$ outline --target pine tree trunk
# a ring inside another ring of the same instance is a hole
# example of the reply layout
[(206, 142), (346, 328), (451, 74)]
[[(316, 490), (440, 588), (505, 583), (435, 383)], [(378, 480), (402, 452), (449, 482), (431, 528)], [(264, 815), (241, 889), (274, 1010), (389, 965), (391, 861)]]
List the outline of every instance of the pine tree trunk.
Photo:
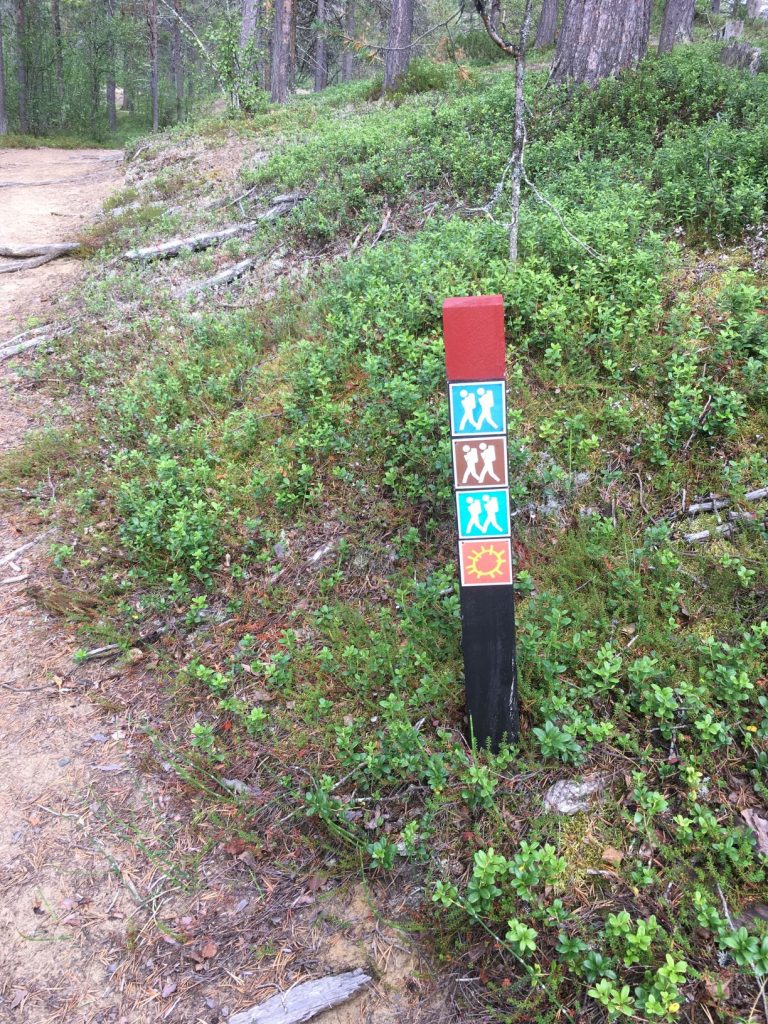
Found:
[(651, 0), (567, 0), (551, 75), (553, 81), (560, 82), (568, 79), (593, 85), (605, 78), (613, 76), (625, 68), (634, 66), (645, 56), (650, 30)]
[(148, 31), (148, 47), (150, 75), (149, 80), (152, 110), (152, 130), (156, 132), (159, 127), (159, 86), (158, 63), (158, 0), (146, 0), (146, 16)]
[(664, 13), (659, 42), (659, 53), (670, 52), (677, 43), (688, 43), (693, 41), (693, 22), (695, 6), (695, 0), (667, 0)]
[(16, 26), (17, 58), (18, 103), (19, 119), (19, 129), (22, 134), (27, 134), (29, 130), (28, 110), (26, 36), (26, 17), (25, 0), (16, 0), (15, 15)]
[(325, 0), (317, 0), (317, 20), (318, 24), (315, 49), (315, 62), (314, 91), (319, 92), (326, 88), (328, 78), (327, 55), (327, 46), (325, 34)]
[(410, 46), (412, 37), (414, 16), (414, 0), (392, 0), (392, 5), (389, 26), (387, 49), (385, 55), (384, 92), (391, 91), (396, 85), (399, 78), (407, 71), (411, 58), (411, 51)]
[(542, 6), (538, 23), (535, 41), (535, 48), (542, 49), (552, 46), (555, 42), (556, 36), (558, 5), (558, 0), (543, 0)]
[(3, 45), (3, 34), (2, 11), (0, 11), (0, 136), (7, 134), (8, 128), (5, 92), (5, 75)]
[(271, 75), (271, 98), (273, 102), (284, 103), (287, 99), (291, 74), (291, 47), (293, 16), (293, 0), (276, 0), (275, 5), (272, 44)]
[(354, 73), (354, 55), (350, 48), (350, 41), (354, 39), (356, 30), (355, 21), (355, 0), (346, 0), (344, 15), (344, 31), (347, 38), (347, 43), (342, 58), (342, 81), (347, 82), (352, 80)]
[(63, 101), (65, 93), (64, 80), (62, 33), (60, 13), (60, 5), (59, 0), (51, 0), (51, 10), (54, 38), (54, 58), (55, 74), (59, 98), (60, 102)]
[[(183, 116), (184, 71), (183, 62), (183, 47), (181, 31), (181, 23), (179, 17), (173, 17), (172, 22), (172, 55), (171, 66), (176, 105), (176, 122), (181, 121)], [(176, 14), (180, 15), (180, 0), (174, 0), (173, 4)]]

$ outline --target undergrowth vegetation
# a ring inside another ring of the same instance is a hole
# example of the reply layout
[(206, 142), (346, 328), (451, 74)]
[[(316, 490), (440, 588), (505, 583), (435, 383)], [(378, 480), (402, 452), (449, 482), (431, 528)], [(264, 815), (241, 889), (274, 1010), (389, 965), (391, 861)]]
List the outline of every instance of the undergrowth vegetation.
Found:
[[(98, 403), (98, 438), (70, 479), (66, 499), (84, 525), (67, 565), (72, 574), (97, 575), (127, 644), (146, 621), (164, 622), (166, 667), (189, 740), (175, 755), (190, 781), (241, 771), (307, 820), (301, 841), (324, 842), (327, 870), (379, 874), (423, 896), (416, 917), (444, 965), (478, 975), (488, 1019), (510, 1021), (618, 1018), (669, 1021), (712, 1013), (745, 1021), (768, 972), (765, 856), (768, 849), (768, 725), (765, 527), (753, 492), (768, 485), (768, 286), (739, 239), (764, 218), (768, 201), (768, 74), (752, 77), (720, 67), (712, 46), (696, 46), (644, 63), (637, 72), (569, 97), (532, 75), (527, 173), (560, 214), (528, 192), (523, 209), (520, 262), (507, 261), (504, 200), (483, 212), (508, 156), (513, 76), (475, 69), (468, 82), (424, 73), (401, 105), (373, 105), (357, 86), (256, 118), (250, 127), (273, 155), (242, 178), (264, 198), (301, 187), (310, 197), (255, 244), (346, 256), (278, 290), (269, 301), (201, 310), (152, 289), (151, 270), (93, 279), (85, 301), (105, 319), (132, 303), (139, 314), (112, 348), (86, 335), (62, 369)], [(507, 313), (510, 474), (515, 512), (522, 740), (494, 756), (465, 742), (440, 310), (447, 295), (503, 293)], [(554, 780), (584, 774), (597, 781), (592, 809), (567, 817), (544, 809), (541, 798)], [(388, 210), (400, 236), (370, 246)], [(714, 494), (723, 499), (690, 518), (690, 502)], [(103, 386), (115, 366), (128, 377), (121, 388)], [(684, 533), (709, 529), (708, 543), (687, 543)]]

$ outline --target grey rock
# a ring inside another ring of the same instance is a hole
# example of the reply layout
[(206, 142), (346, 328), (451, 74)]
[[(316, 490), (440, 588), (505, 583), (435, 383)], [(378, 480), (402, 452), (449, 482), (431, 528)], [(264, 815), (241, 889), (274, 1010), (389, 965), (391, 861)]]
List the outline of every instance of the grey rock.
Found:
[(544, 796), (544, 806), (546, 810), (562, 814), (570, 815), (589, 810), (591, 800), (601, 797), (609, 781), (609, 775), (599, 774), (581, 781), (573, 780), (560, 780), (553, 784)]

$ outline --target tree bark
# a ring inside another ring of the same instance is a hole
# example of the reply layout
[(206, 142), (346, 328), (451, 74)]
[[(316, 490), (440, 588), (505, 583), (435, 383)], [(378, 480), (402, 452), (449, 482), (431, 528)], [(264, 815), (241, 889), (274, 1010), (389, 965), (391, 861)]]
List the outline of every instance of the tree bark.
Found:
[(108, 123), (109, 131), (115, 131), (117, 127), (116, 104), (115, 63), (114, 23), (115, 7), (115, 0), (106, 0), (106, 10), (108, 22), (107, 31), (107, 63), (106, 96)]
[(146, 0), (145, 8), (148, 31), (148, 44), (150, 75), (149, 79), (152, 110), (152, 130), (156, 132), (159, 127), (159, 87), (158, 64), (158, 5), (157, 0)]
[(667, 0), (664, 13), (659, 42), (659, 53), (670, 52), (677, 43), (688, 43), (693, 41), (693, 22), (695, 6), (695, 0)]
[(556, 83), (567, 80), (594, 85), (601, 80), (618, 74), (622, 69), (635, 66), (645, 55), (650, 31), (651, 0), (566, 0), (564, 15), (551, 76)]
[(556, 35), (558, 8), (558, 0), (543, 0), (542, 6), (538, 23), (535, 41), (535, 47), (539, 49), (544, 49), (553, 45), (556, 39)]
[(182, 121), (183, 113), (184, 74), (183, 61), (183, 47), (181, 31), (181, 23), (179, 17), (181, 0), (173, 0), (173, 4), (177, 17), (173, 18), (171, 33), (172, 57), (171, 64), (176, 106), (176, 122)]
[(511, 158), (512, 171), (511, 178), (511, 217), (509, 231), (509, 256), (511, 262), (516, 262), (518, 255), (518, 241), (521, 188), (524, 171), (524, 153), (526, 138), (524, 97), (525, 63), (529, 37), (532, 6), (531, 0), (527, 0), (520, 32), (520, 42), (518, 51), (515, 57), (515, 119), (513, 148)]
[(355, 20), (355, 0), (346, 0), (344, 15), (344, 30), (347, 41), (346, 45), (342, 58), (342, 82), (348, 82), (352, 80), (354, 73), (354, 54), (350, 48), (351, 42), (354, 38), (356, 29)]
[(327, 55), (327, 44), (325, 34), (325, 0), (317, 0), (317, 29), (315, 51), (314, 91), (319, 92), (326, 88), (328, 78)]
[(59, 93), (60, 100), (64, 100), (64, 73), (63, 56), (62, 33), (60, 13), (60, 5), (59, 0), (51, 0), (51, 10), (54, 38), (54, 61), (56, 81)]
[(746, 16), (748, 20), (756, 20), (760, 15), (762, 4), (762, 0), (747, 0), (747, 9)]
[(286, 102), (291, 76), (290, 63), (294, 0), (276, 0), (275, 5), (272, 44), (271, 77), (271, 98), (273, 102), (282, 103)]
[(411, 59), (411, 44), (414, 16), (414, 0), (392, 0), (392, 4), (389, 25), (387, 48), (385, 54), (384, 91), (388, 92), (395, 88), (398, 81), (407, 70)]
[(711, 9), (712, 13), (716, 14), (720, 14), (721, 0), (711, 0)]
[(22, 134), (28, 133), (29, 127), (28, 112), (26, 46), (26, 15), (25, 0), (16, 0), (15, 14), (17, 50), (18, 50), (17, 61), (18, 101), (19, 121), (19, 129)]
[(0, 136), (7, 134), (8, 130), (7, 114), (6, 109), (5, 86), (4, 51), (3, 50), (3, 34), (2, 11), (0, 11)]
[(255, 36), (257, 17), (257, 0), (243, 0), (241, 14), (241, 22), (239, 44), (242, 61), (242, 55)]

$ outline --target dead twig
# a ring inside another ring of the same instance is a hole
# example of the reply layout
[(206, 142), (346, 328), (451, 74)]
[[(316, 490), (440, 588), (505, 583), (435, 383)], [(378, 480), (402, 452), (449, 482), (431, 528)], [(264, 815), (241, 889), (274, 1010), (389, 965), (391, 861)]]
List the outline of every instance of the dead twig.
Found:
[(33, 547), (49, 535), (51, 531), (50, 530), (27, 542), (8, 554), (0, 557), (0, 567), (6, 565), (15, 561), (17, 557)]

